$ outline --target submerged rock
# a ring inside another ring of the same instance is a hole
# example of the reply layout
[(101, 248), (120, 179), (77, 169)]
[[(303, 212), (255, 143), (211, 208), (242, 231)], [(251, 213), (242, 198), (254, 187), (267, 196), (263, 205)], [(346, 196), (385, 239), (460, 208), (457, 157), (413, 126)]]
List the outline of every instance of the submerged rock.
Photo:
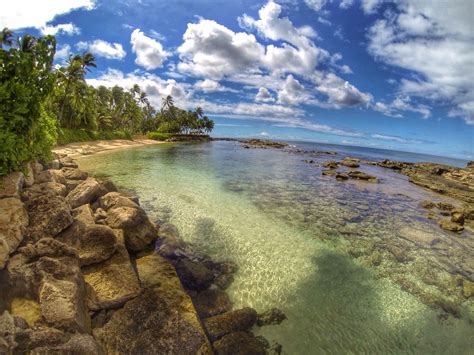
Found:
[(213, 346), (215, 350), (218, 355), (246, 355), (250, 354), (255, 355), (266, 355), (266, 348), (262, 341), (261, 341), (252, 334), (247, 332), (240, 331), (238, 332), (233, 332), (225, 336), (221, 339), (214, 342)]
[(378, 179), (374, 176), (372, 176), (363, 172), (355, 170), (351, 171), (346, 174), (351, 178), (360, 180), (364, 180), (374, 182), (378, 181), (376, 180)]
[(432, 233), (420, 229), (409, 227), (404, 227), (400, 229), (399, 234), (401, 237), (414, 243), (423, 246), (431, 246), (439, 242), (440, 238)]
[(244, 308), (238, 310), (227, 312), (204, 320), (204, 324), (207, 330), (209, 336), (212, 341), (216, 340), (231, 332), (240, 331), (245, 331), (251, 328), (256, 322), (257, 318), (257, 314), (255, 310), (251, 308)]
[(339, 163), (335, 161), (328, 161), (324, 163), (323, 166), (329, 169), (337, 169), (339, 165)]
[(176, 266), (176, 271), (180, 278), (185, 288), (193, 290), (205, 290), (210, 286), (214, 279), (214, 275), (212, 271), (207, 268), (204, 264), (199, 262), (190, 260), (189, 259), (179, 260)]
[(430, 210), (436, 207), (436, 204), (430, 201), (426, 200), (422, 201), (421, 201), (419, 205), (421, 205), (419, 206), (426, 209), (430, 209)]
[(463, 226), (450, 220), (446, 219), (442, 219), (438, 221), (438, 223), (440, 226), (442, 228), (449, 231), (458, 232), (462, 231), (464, 228)]
[(258, 326), (271, 325), (276, 325), (280, 324), (283, 320), (287, 319), (286, 315), (280, 310), (276, 308), (272, 308), (260, 314), (258, 314), (256, 323)]
[(360, 166), (360, 165), (356, 159), (346, 157), (339, 163), (342, 165), (347, 167), (356, 168)]

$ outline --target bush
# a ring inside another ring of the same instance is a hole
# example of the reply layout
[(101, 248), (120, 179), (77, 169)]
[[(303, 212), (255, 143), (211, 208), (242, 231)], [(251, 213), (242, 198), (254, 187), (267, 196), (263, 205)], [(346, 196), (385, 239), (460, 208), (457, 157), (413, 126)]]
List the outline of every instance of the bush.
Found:
[(77, 142), (83, 142), (99, 140), (108, 140), (119, 139), (132, 140), (131, 133), (118, 131), (112, 132), (105, 132), (93, 131), (82, 129), (71, 129), (63, 128), (59, 130), (59, 135), (57, 140), (57, 144), (60, 145)]
[(170, 133), (154, 132), (150, 132), (147, 134), (148, 138), (159, 141), (164, 141), (174, 136), (176, 134)]

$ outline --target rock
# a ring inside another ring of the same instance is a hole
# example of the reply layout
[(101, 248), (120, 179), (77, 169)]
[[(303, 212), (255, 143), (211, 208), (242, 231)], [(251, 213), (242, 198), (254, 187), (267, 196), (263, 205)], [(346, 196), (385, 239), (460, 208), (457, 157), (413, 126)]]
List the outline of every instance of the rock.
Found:
[(328, 161), (324, 163), (323, 166), (329, 169), (337, 169), (337, 168), (339, 164), (338, 162), (334, 161)]
[(79, 169), (67, 167), (64, 167), (60, 169), (64, 177), (69, 180), (84, 180), (88, 178), (88, 173), (84, 172)]
[(360, 164), (354, 159), (349, 158), (345, 157), (340, 163), (341, 165), (353, 168), (356, 168), (360, 166)]
[(18, 346), (17, 342), (15, 340), (15, 328), (14, 319), (8, 311), (4, 311), (0, 318), (0, 354), (13, 354), (13, 350)]
[(337, 173), (337, 171), (332, 169), (328, 170), (322, 170), (322, 175), (325, 176), (335, 176)]
[(214, 280), (214, 276), (213, 272), (200, 262), (194, 261), (187, 259), (179, 260), (176, 266), (176, 271), (183, 284), (185, 288), (193, 290), (204, 290), (208, 288)]
[(472, 298), (470, 297), (474, 296), (474, 282), (464, 279), (463, 281), (462, 288), (463, 296), (466, 298)]
[(463, 226), (450, 220), (446, 219), (442, 219), (438, 221), (439, 226), (444, 229), (449, 231), (458, 232), (462, 231), (464, 228)]
[(430, 201), (424, 200), (425, 201), (421, 201), (419, 205), (420, 205), (420, 207), (427, 209), (433, 209), (436, 205), (436, 204)]
[(66, 181), (64, 185), (66, 186), (68, 193), (75, 189), (75, 188), (83, 182), (82, 180), (70, 180), (66, 179)]
[(453, 212), (451, 216), (451, 221), (460, 225), (464, 225), (465, 218), (463, 213), (461, 212), (455, 211), (457, 212)]
[(271, 325), (276, 325), (280, 324), (283, 320), (287, 319), (286, 315), (280, 310), (276, 308), (272, 308), (267, 311), (260, 314), (258, 314), (256, 323), (258, 326)]
[(41, 316), (41, 309), (39, 303), (33, 300), (22, 298), (14, 297), (10, 303), (11, 315), (19, 317), (24, 320), (28, 328), (28, 326), (32, 327), (40, 320)]
[(165, 223), (159, 227), (159, 237), (156, 243), (157, 252), (164, 257), (171, 259), (178, 259), (184, 257), (190, 256), (192, 253), (189, 248), (187, 244), (182, 240), (176, 227), (173, 225)]
[(210, 317), (218, 315), (227, 312), (231, 310), (232, 306), (230, 299), (226, 292), (219, 290), (213, 289), (209, 289), (198, 293), (193, 297), (192, 296), (193, 303), (199, 316), (201, 319)]
[(102, 191), (100, 183), (96, 179), (92, 178), (88, 178), (82, 182), (78, 185), (68, 194), (67, 199), (73, 209), (85, 204), (90, 203), (94, 201), (101, 196)]
[(63, 196), (45, 195), (32, 199), (26, 203), (30, 222), (27, 231), (28, 236), (35, 240), (48, 236), (54, 237), (73, 223), (73, 218), (71, 214), (70, 207)]
[(123, 229), (124, 233), (125, 241), (128, 250), (135, 252), (143, 250), (155, 240), (157, 236), (157, 232), (155, 227), (149, 219), (146, 213), (142, 208), (137, 206), (138, 207), (118, 207), (109, 209), (107, 215), (106, 222), (110, 227)]
[(474, 221), (474, 208), (472, 208), (466, 207), (463, 211), (464, 216), (466, 220)]
[(59, 280), (48, 276), (43, 281), (39, 293), (39, 301), (41, 308), (42, 319), (47, 323), (57, 328), (74, 331), (87, 332), (90, 327), (90, 321), (84, 301), (83, 295), (78, 284), (67, 280)]
[(377, 181), (377, 178), (368, 174), (355, 170), (351, 171), (346, 174), (351, 178), (361, 180), (363, 180), (375, 182)]
[(454, 209), (455, 208), (452, 204), (444, 202), (438, 202), (436, 205), (439, 210), (444, 211), (448, 211), (448, 212)]
[(35, 184), (45, 183), (50, 182), (56, 182), (55, 177), (55, 175), (49, 170), (44, 170), (36, 174), (35, 175)]
[(51, 169), (49, 170), (48, 170), (52, 175), (55, 182), (65, 185), (66, 185), (67, 181), (66, 177), (65, 177), (63, 172), (60, 170)]
[(39, 197), (47, 195), (53, 195), (65, 197), (67, 194), (67, 190), (66, 186), (60, 183), (52, 182), (46, 182), (44, 183), (35, 184), (31, 187), (23, 190), (22, 196), (22, 200), (27, 201), (32, 200)]
[(129, 254), (125, 247), (123, 236), (123, 232), (119, 230), (115, 230), (117, 241), (116, 251), (110, 259), (100, 263), (83, 267), (82, 270), (85, 280), (89, 288), (89, 308), (92, 310), (106, 309), (119, 307), (129, 300), (137, 296), (140, 292), (140, 284), (135, 271), (130, 261)]
[(27, 163), (25, 167), (24, 182), (24, 187), (31, 187), (34, 183), (34, 173), (32, 165), (34, 163), (30, 162), (28, 163)]
[(349, 178), (349, 176), (347, 174), (338, 172), (337, 174), (336, 172), (335, 178), (338, 180), (348, 180)]
[(256, 322), (257, 318), (257, 314), (255, 310), (251, 308), (244, 308), (238, 310), (227, 312), (223, 314), (208, 318), (204, 322), (205, 327), (211, 340), (214, 341), (232, 332), (239, 331), (245, 331), (251, 328)]
[(129, 198), (124, 196), (117, 192), (110, 192), (99, 198), (99, 206), (106, 211), (113, 208), (122, 207), (139, 208), (139, 205), (134, 202)]
[(180, 287), (178, 279), (178, 284), (168, 288), (169, 282), (165, 282), (165, 286), (146, 290), (138, 297), (126, 303), (124, 307), (115, 312), (108, 323), (101, 328), (94, 329), (94, 336), (103, 347), (106, 353), (111, 354), (213, 354), (210, 345), (196, 315), (191, 302), (188, 297)]
[(60, 157), (59, 160), (62, 166), (63, 167), (78, 168), (77, 162), (76, 164), (73, 159), (67, 156), (62, 156), (64, 157)]
[(223, 290), (225, 290), (232, 284), (234, 280), (234, 276), (231, 274), (223, 274), (218, 276), (217, 276), (214, 281), (214, 284), (218, 287)]
[(278, 142), (267, 140), (253, 139), (249, 139), (247, 140), (241, 140), (240, 143), (244, 145), (244, 148), (249, 145), (253, 147), (254, 148), (273, 148), (280, 149), (284, 148), (288, 146), (288, 144), (283, 142)]
[(10, 254), (14, 252), (22, 241), (29, 222), (28, 214), (23, 204), (19, 199), (10, 197), (11, 198), (6, 198), (0, 199), (0, 270), (4, 268)]
[(398, 262), (405, 262), (409, 259), (408, 258), (406, 254), (406, 250), (402, 248), (395, 245), (390, 245), (390, 244), (386, 246), (386, 248), (395, 258)]
[(57, 170), (61, 169), (62, 165), (58, 158), (53, 160), (47, 163), (46, 167), (49, 169), (53, 169)]
[(5, 176), (0, 179), (0, 199), (11, 197), (19, 198), (24, 184), (24, 177), (23, 173), (19, 172), (12, 172)]
[(81, 266), (84, 266), (99, 263), (108, 259), (115, 253), (117, 242), (116, 236), (113, 230), (109, 227), (104, 225), (84, 224), (77, 228), (75, 224), (84, 223), (76, 220), (71, 226), (60, 234), (57, 239), (75, 248), (77, 251), (80, 261)]
[(218, 355), (246, 355), (250, 354), (255, 355), (263, 355), (267, 354), (266, 349), (264, 345), (261, 341), (251, 334), (247, 332), (238, 331), (240, 332), (233, 332), (225, 336), (221, 339), (214, 342), (213, 346), (215, 350)]
[(406, 167), (411, 165), (411, 163), (401, 162), (389, 160), (386, 159), (381, 162), (374, 164), (382, 167), (391, 169), (396, 170), (401, 170), (405, 168)]
[(399, 231), (399, 235), (403, 238), (421, 246), (431, 246), (439, 242), (440, 238), (432, 233), (425, 231), (421, 229), (409, 227), (402, 227)]
[(51, 353), (58, 354), (80, 354), (101, 355), (103, 354), (103, 350), (96, 340), (90, 335), (86, 334), (73, 334), (67, 342), (57, 345), (51, 345), (44, 347), (39, 347), (35, 348), (32, 354), (47, 354)]

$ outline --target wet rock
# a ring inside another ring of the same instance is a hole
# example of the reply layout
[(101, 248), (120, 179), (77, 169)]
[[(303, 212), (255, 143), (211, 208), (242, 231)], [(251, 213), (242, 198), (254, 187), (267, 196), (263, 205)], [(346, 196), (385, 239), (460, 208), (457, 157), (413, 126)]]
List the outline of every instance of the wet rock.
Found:
[(124, 232), (125, 242), (128, 250), (135, 252), (141, 251), (151, 244), (157, 238), (157, 232), (155, 227), (149, 219), (145, 211), (140, 207), (116, 207), (108, 210), (107, 214), (106, 223), (113, 228), (121, 228)]
[(82, 182), (78, 185), (68, 194), (67, 199), (70, 204), (72, 208), (75, 208), (85, 204), (90, 203), (94, 201), (101, 196), (102, 190), (100, 184), (96, 179), (92, 178), (88, 178)]
[(232, 307), (232, 304), (226, 292), (220, 290), (214, 289), (210, 289), (200, 292), (198, 292), (192, 297), (193, 303), (199, 316), (201, 319), (210, 317), (214, 316), (230, 311)]
[(99, 355), (103, 354), (103, 349), (98, 343), (91, 335), (85, 334), (73, 334), (68, 341), (62, 344), (43, 347), (39, 347), (35, 348), (32, 354), (46, 354), (50, 353), (61, 354), (82, 354)]
[(466, 207), (463, 211), (464, 216), (466, 220), (474, 221), (474, 208)]
[(356, 168), (360, 166), (360, 165), (357, 160), (350, 158), (345, 157), (340, 163), (342, 165), (347, 167)]
[(241, 140), (240, 143), (244, 144), (244, 147), (249, 145), (253, 147), (254, 148), (274, 148), (281, 149), (287, 147), (288, 145), (287, 143), (270, 141), (268, 140), (252, 139), (248, 139), (250, 140)]
[(426, 200), (422, 201), (421, 201), (419, 205), (420, 205), (420, 207), (427, 209), (432, 209), (437, 206), (436, 205), (436, 204), (430, 201)]
[(204, 264), (199, 262), (186, 259), (183, 260), (179, 260), (176, 266), (176, 271), (183, 284), (185, 288), (193, 290), (205, 290), (210, 286), (214, 279), (214, 275), (212, 271), (207, 268)]
[(209, 318), (203, 321), (206, 328), (210, 339), (214, 341), (232, 332), (239, 331), (245, 331), (251, 328), (256, 322), (257, 318), (257, 314), (255, 310), (251, 308), (245, 308), (228, 312)]
[(79, 285), (68, 280), (59, 280), (53, 277), (48, 276), (43, 281), (39, 293), (39, 301), (41, 308), (42, 319), (47, 323), (57, 328), (74, 331), (87, 332), (90, 327), (90, 320), (84, 302), (83, 294)]
[(124, 196), (117, 192), (110, 192), (99, 198), (99, 206), (106, 211), (113, 208), (122, 207), (137, 208), (140, 206), (134, 202), (129, 198)]
[(19, 172), (12, 172), (5, 176), (0, 179), (0, 199), (11, 197), (19, 198), (24, 184), (24, 177), (23, 173)]
[(88, 174), (87, 173), (82, 171), (79, 169), (72, 168), (68, 167), (63, 167), (61, 170), (62, 173), (65, 178), (71, 180), (84, 180), (88, 178)]
[(258, 326), (271, 325), (276, 325), (280, 324), (283, 320), (287, 319), (286, 315), (280, 310), (276, 308), (272, 308), (260, 314), (258, 314), (256, 323)]
[(463, 213), (461, 212), (456, 211), (451, 214), (451, 221), (457, 224), (462, 225), (464, 224), (465, 218)]
[(348, 180), (349, 178), (349, 177), (346, 173), (342, 173), (338, 172), (337, 174), (336, 172), (335, 178), (338, 180)]
[(233, 332), (225, 336), (221, 339), (214, 342), (213, 346), (215, 350), (218, 355), (245, 355), (249, 354), (256, 355), (263, 355), (267, 353), (264, 345), (261, 341), (251, 334), (247, 332)]
[(223, 275), (219, 275), (215, 278), (214, 283), (216, 286), (223, 290), (225, 290), (233, 283), (234, 279), (234, 275), (232, 274), (221, 274)]
[(390, 244), (386, 246), (386, 248), (394, 257), (397, 261), (402, 263), (407, 261), (408, 259), (406, 250), (402, 248), (395, 245), (390, 245)]
[(67, 190), (66, 186), (60, 183), (54, 182), (46, 182), (44, 183), (35, 184), (31, 187), (23, 190), (22, 196), (22, 200), (29, 201), (39, 197), (47, 195), (55, 196), (60, 196), (65, 197), (67, 194)]
[(176, 299), (177, 289), (167, 289), (163, 287), (158, 289), (147, 289), (138, 297), (126, 303), (124, 307), (116, 311), (106, 325), (101, 328), (94, 329), (94, 336), (103, 347), (106, 353), (113, 354), (123, 353), (128, 354), (212, 354), (210, 346), (197, 318), (193, 312), (192, 301), (186, 302), (185, 294)]
[(455, 232), (459, 232), (463, 230), (464, 228), (463, 226), (450, 220), (446, 219), (443, 219), (438, 221), (439, 226), (444, 229), (450, 231)]
[(322, 173), (323, 176), (335, 176), (337, 174), (336, 170), (331, 169), (329, 170), (323, 170)]
[(29, 220), (27, 212), (23, 204), (18, 198), (8, 198), (0, 199), (0, 270), (3, 269), (9, 257), (17, 248), (23, 239)]
[(329, 169), (337, 169), (339, 165), (339, 163), (335, 161), (328, 161), (324, 163), (323, 166)]
[(377, 180), (377, 178), (366, 173), (355, 170), (351, 171), (346, 174), (351, 178), (360, 180), (364, 180), (374, 182), (378, 181)]
[(444, 202), (438, 202), (436, 205), (439, 210), (443, 211), (447, 211), (449, 212), (455, 208), (452, 204)]
[(88, 286), (89, 300), (88, 305), (91, 310), (97, 310), (107, 308), (114, 308), (119, 307), (129, 300), (137, 296), (140, 292), (140, 284), (135, 271), (130, 261), (129, 255), (124, 243), (123, 232), (119, 230), (115, 230), (117, 241), (116, 251), (110, 259), (100, 263), (83, 267), (82, 270), (85, 281)]
[(401, 170), (405, 168), (406, 167), (411, 165), (410, 163), (394, 161), (385, 159), (387, 160), (383, 160), (382, 162), (376, 163), (376, 165), (386, 168), (396, 170)]
[(55, 195), (44, 195), (27, 201), (26, 205), (29, 217), (29, 225), (27, 229), (27, 233), (33, 240), (37, 240), (48, 235), (54, 237), (73, 223), (73, 219), (69, 205), (64, 197)]
[(77, 162), (76, 164), (73, 159), (67, 156), (65, 156), (60, 158), (59, 157), (60, 164), (61, 162), (62, 167), (77, 168), (78, 168)]

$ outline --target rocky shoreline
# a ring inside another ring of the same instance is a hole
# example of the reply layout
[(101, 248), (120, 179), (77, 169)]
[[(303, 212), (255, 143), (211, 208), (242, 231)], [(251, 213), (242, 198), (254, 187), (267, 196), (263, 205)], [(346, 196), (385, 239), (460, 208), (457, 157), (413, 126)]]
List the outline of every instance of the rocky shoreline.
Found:
[(238, 266), (231, 262), (215, 262), (206, 256), (197, 253), (181, 239), (174, 225), (153, 223), (140, 205), (138, 199), (119, 192), (112, 182), (98, 180), (81, 171), (71, 158), (64, 154), (45, 165), (36, 162), (28, 164), (25, 174), (16, 172), (4, 177), (0, 195), (0, 353), (52, 353), (97, 354), (111, 353), (172, 354), (252, 354), (281, 353), (281, 346), (251, 334), (251, 327), (281, 323), (286, 317), (279, 310), (273, 309), (261, 314), (250, 308), (234, 310), (225, 290), (231, 283)]

